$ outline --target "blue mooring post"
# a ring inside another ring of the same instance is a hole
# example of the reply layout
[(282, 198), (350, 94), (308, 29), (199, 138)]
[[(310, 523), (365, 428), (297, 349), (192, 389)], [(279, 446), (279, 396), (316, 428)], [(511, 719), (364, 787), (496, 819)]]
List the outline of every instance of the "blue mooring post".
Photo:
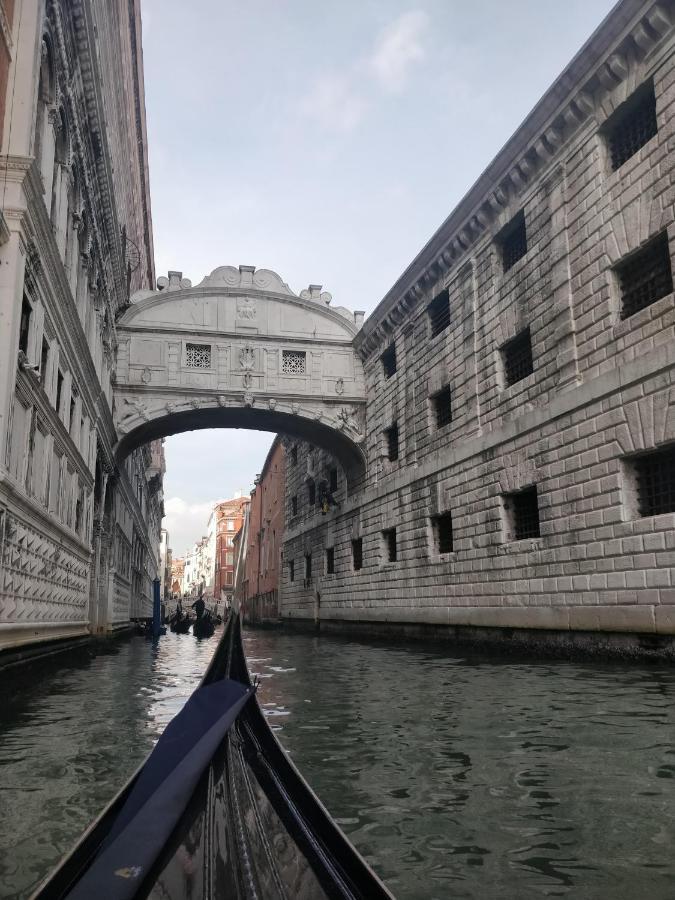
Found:
[(156, 578), (153, 582), (153, 639), (157, 640), (160, 635), (161, 623), (161, 608), (160, 585), (160, 580)]

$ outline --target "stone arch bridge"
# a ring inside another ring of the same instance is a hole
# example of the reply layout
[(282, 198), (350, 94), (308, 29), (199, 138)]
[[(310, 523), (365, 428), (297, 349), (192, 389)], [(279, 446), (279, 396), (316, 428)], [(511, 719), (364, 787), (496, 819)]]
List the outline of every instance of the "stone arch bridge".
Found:
[(214, 427), (251, 428), (296, 436), (328, 450), (340, 461), (352, 486), (362, 480), (365, 473), (365, 390), (362, 364), (351, 343), (362, 323), (364, 314), (330, 306), (332, 296), (315, 284), (295, 295), (275, 272), (250, 266), (219, 267), (195, 287), (177, 271), (158, 281), (158, 290), (137, 292), (117, 323), (118, 346), (114, 395), (114, 416), (118, 435), (117, 456), (120, 462), (130, 451), (152, 439), (189, 430)]

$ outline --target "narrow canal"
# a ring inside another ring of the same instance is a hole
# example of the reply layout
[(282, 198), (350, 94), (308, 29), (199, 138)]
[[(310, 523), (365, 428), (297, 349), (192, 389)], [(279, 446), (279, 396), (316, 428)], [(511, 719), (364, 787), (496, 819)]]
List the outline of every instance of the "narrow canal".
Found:
[[(566, 897), (576, 900), (671, 900), (675, 895), (675, 676), (674, 668), (552, 662), (535, 663), (457, 654), (444, 646), (371, 644), (267, 632), (248, 632), (245, 641), (251, 669), (261, 676), (260, 699), (278, 736), (343, 829), (401, 900), (490, 900)], [(161, 730), (193, 689), (216, 644), (168, 634), (155, 650), (142, 638), (129, 638), (3, 675), (0, 717), (0, 897), (23, 899), (147, 754)]]

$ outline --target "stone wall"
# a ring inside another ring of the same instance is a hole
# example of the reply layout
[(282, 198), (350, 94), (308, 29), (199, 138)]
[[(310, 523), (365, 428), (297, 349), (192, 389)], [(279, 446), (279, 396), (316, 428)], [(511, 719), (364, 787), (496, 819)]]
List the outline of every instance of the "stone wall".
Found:
[[(636, 455), (675, 443), (675, 308), (671, 284), (664, 297), (629, 315), (622, 303), (622, 265), (664, 233), (671, 260), (675, 244), (673, 155), (675, 90), (673, 5), (621, 2), (369, 318), (354, 342), (364, 361), (367, 407), (367, 489), (345, 498), (325, 515), (290, 516), (290, 496), (303, 494), (299, 476), (289, 469), (282, 611), (287, 618), (598, 631), (675, 632), (675, 513), (640, 515), (636, 500)], [(658, 131), (614, 171), (610, 154), (616, 124), (653, 83)], [(529, 331), (533, 372), (515, 381), (509, 377), (508, 343)], [(522, 508), (523, 490), (536, 488), (539, 534), (518, 540), (515, 507)], [(429, 304), (448, 290), (449, 321), (435, 334)], [(438, 425), (435, 397), (449, 389), (452, 421)], [(439, 516), (450, 514), (452, 550), (439, 548)], [(524, 220), (526, 252), (506, 258)], [(381, 355), (395, 348), (396, 372), (387, 371)], [(335, 575), (325, 574), (326, 549), (333, 548)], [(353, 553), (362, 541), (363, 566), (355, 571)], [(312, 554), (312, 581), (303, 578), (304, 559)], [(392, 451), (389, 428), (398, 428), (398, 455)], [(302, 445), (297, 472), (307, 467), (307, 447)], [(666, 464), (665, 480), (675, 480), (673, 463)]]

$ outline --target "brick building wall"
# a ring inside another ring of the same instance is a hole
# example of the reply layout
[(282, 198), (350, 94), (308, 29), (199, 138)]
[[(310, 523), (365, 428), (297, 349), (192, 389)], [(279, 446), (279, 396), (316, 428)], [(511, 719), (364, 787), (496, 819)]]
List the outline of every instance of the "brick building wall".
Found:
[[(675, 92), (673, 5), (620, 2), (373, 313), (354, 342), (364, 361), (367, 396), (367, 489), (345, 498), (322, 519), (302, 511), (307, 446), (300, 445), (296, 476), (289, 464), (282, 614), (291, 618), (598, 631), (674, 632), (675, 626), (675, 514), (637, 497), (649, 477), (663, 495), (675, 481), (673, 457), (647, 455), (675, 445), (675, 310), (671, 272), (675, 236), (672, 151)], [(326, 550), (333, 548), (333, 576), (325, 572)], [(303, 577), (307, 556), (312, 560), (312, 581)], [(302, 501), (297, 517), (289, 507), (294, 495)]]
[(235, 537), (240, 530), (243, 523), (244, 511), (249, 502), (248, 498), (236, 497), (217, 504), (214, 508), (213, 513), (216, 519), (215, 555), (214, 597), (222, 613), (222, 603), (231, 602), (234, 590), (235, 550)]

